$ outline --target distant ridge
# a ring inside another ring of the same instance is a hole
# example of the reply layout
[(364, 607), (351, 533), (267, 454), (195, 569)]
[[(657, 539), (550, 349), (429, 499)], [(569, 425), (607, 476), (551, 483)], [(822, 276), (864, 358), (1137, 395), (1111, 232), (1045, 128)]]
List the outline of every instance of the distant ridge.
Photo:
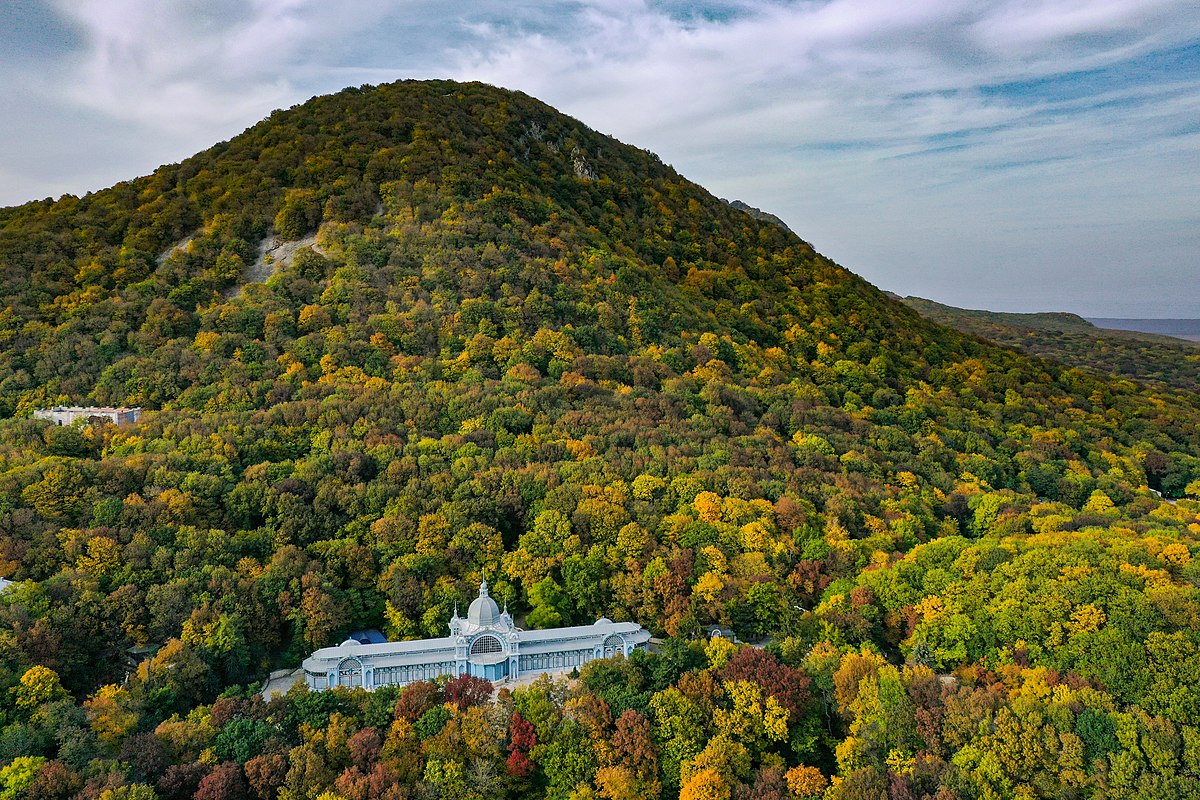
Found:
[(993, 342), (1071, 366), (1191, 391), (1200, 391), (1200, 351), (1192, 342), (1180, 337), (1128, 328), (1097, 327), (1093, 322), (1193, 323), (1193, 320), (1089, 320), (1068, 312), (1017, 313), (961, 309), (922, 298), (891, 295), (928, 319)]
[(1036, 330), (1069, 331), (1082, 331), (1095, 332), (1097, 327), (1081, 316), (1068, 312), (1035, 312), (1029, 313), (1007, 312), (998, 312), (980, 309), (965, 309), (947, 305), (923, 298), (912, 296), (908, 297), (887, 293), (927, 316), (926, 311), (933, 312), (940, 311), (957, 315), (966, 315)]
[(1099, 327), (1103, 328), (1163, 335), (1194, 341), (1200, 341), (1200, 319), (1164, 318), (1159, 319), (1119, 318), (1087, 318), (1090, 322)]

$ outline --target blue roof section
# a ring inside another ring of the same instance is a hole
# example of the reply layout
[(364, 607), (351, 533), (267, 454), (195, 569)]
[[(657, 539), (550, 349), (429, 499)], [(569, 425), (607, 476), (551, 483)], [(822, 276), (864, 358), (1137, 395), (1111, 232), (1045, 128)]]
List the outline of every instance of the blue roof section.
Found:
[(380, 644), (387, 643), (387, 639), (378, 629), (366, 629), (352, 632), (349, 637), (362, 644)]

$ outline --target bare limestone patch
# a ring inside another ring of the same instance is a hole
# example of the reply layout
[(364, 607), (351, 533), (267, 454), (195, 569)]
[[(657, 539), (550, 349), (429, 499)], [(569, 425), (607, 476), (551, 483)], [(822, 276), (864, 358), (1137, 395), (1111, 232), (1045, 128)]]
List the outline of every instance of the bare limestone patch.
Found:
[(301, 250), (310, 249), (321, 255), (326, 255), (317, 242), (316, 233), (300, 239), (289, 241), (281, 241), (272, 235), (265, 238), (259, 245), (257, 259), (247, 268), (244, 282), (226, 291), (226, 298), (231, 299), (240, 295), (246, 283), (262, 283), (268, 280), (280, 266), (289, 266)]
[(181, 239), (158, 255), (157, 260), (158, 266), (162, 266), (169, 259), (178, 252), (184, 252), (194, 239), (201, 232), (197, 230)]

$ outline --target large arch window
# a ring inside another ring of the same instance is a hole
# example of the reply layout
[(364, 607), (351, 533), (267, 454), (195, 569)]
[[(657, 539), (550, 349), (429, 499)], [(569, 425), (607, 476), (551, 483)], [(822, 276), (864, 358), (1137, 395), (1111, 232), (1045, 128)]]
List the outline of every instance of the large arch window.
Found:
[(474, 656), (488, 654), (503, 652), (503, 647), (499, 639), (494, 636), (486, 635), (480, 637), (473, 642), (470, 649), (470, 655)]

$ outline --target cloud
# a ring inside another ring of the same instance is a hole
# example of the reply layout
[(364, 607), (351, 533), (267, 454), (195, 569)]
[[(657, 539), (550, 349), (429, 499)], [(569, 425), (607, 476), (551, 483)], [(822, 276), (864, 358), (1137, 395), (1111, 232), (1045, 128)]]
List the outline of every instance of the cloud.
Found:
[(1063, 41), (1071, 41), (1086, 46), (1080, 39), (1085, 36), (1097, 41), (1101, 49), (1109, 45), (1112, 37), (1155, 38), (1159, 24), (1187, 11), (1189, 5), (1172, 0), (1061, 0), (1034, 2), (1026, 1), (998, 4), (973, 27), (979, 38), (997, 53), (1009, 52), (1014, 48), (1035, 49)]
[(245, 120), (292, 98), (298, 89), (283, 65), (295, 62), (321, 33), (345, 33), (352, 29), (339, 21), (362, 14), (363, 8), (344, 9), (351, 14), (339, 16), (327, 5), (296, 0), (260, 0), (250, 3), (145, 3), (138, 0), (108, 0), (97, 1), (59, 0), (57, 11), (86, 33), (86, 47), (73, 58), (74, 79), (64, 87), (67, 96), (80, 106), (174, 134), (186, 134), (194, 128)]

